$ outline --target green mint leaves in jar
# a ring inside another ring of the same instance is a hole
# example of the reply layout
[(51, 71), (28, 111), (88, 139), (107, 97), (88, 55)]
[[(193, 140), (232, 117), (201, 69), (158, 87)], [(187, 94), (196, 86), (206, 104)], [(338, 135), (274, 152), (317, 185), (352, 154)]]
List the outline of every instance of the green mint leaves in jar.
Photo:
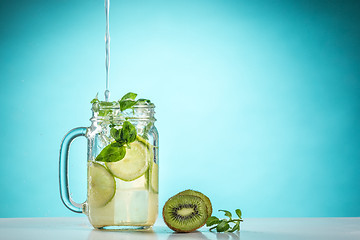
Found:
[(150, 100), (144, 99), (140, 99), (136, 100), (134, 99), (138, 96), (136, 95), (138, 94), (130, 92), (126, 94), (118, 101), (120, 106), (120, 111), (123, 111), (127, 109), (131, 108), (135, 105), (139, 103), (146, 103), (144, 102), (150, 103)]
[(123, 124), (121, 129), (117, 129), (114, 127), (113, 126), (110, 130), (110, 134), (115, 140), (117, 142), (121, 144), (128, 144), (135, 141), (136, 139), (137, 134), (136, 129), (129, 121), (125, 121)]
[(105, 147), (96, 158), (95, 160), (97, 161), (104, 162), (116, 162), (124, 158), (124, 157), (126, 153), (126, 149), (124, 145), (117, 142), (113, 142)]
[[(124, 146), (130, 147), (130, 143), (134, 142), (137, 138), (137, 132), (135, 126), (127, 120), (122, 123), (122, 126), (117, 126), (113, 123), (109, 124), (110, 130), (110, 135), (115, 141), (105, 147), (96, 158), (95, 161), (106, 162), (116, 162), (121, 160), (125, 157), (126, 151), (126, 147)], [(120, 111), (123, 112), (128, 109), (132, 109), (134, 112), (134, 106), (137, 104), (147, 104), (151, 103), (150, 100), (144, 99), (140, 99), (136, 100), (137, 94), (135, 93), (129, 92), (122, 97), (117, 103), (119, 104)], [(114, 110), (108, 109), (102, 107), (112, 106), (115, 102), (114, 103), (103, 101), (99, 101), (97, 94), (96, 96), (91, 102), (93, 105), (93, 111), (98, 113), (99, 116), (104, 117), (112, 117), (113, 111)], [(149, 130), (146, 128), (144, 134)], [(149, 128), (153, 125), (151, 122)], [(145, 136), (146, 134), (142, 135)]]

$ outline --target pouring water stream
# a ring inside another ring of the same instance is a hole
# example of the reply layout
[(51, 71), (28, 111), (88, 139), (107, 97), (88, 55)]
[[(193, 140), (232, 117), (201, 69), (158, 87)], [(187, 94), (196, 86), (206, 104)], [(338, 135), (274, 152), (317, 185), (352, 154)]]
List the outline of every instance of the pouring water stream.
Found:
[(106, 89), (104, 95), (105, 93), (105, 101), (109, 101), (110, 94), (109, 87), (109, 77), (110, 59), (110, 43), (109, 24), (109, 14), (110, 0), (105, 0), (105, 6), (106, 24), (105, 43), (105, 48), (106, 46), (105, 52), (106, 56), (105, 57), (106, 77)]

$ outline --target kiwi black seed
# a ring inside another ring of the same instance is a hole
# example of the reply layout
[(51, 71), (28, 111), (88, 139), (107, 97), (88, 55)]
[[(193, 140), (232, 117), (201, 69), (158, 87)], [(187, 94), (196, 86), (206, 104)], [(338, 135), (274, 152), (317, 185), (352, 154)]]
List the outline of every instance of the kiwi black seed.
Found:
[(205, 202), (199, 197), (191, 195), (179, 195), (179, 194), (170, 198), (165, 204), (163, 210), (163, 218), (167, 226), (171, 229), (177, 232), (191, 232), (203, 226), (208, 218), (207, 210)]
[(177, 194), (180, 195), (190, 195), (199, 197), (205, 202), (207, 209), (208, 216), (209, 218), (212, 214), (212, 205), (210, 200), (207, 196), (200, 192), (193, 190), (188, 189), (188, 190), (183, 191)]

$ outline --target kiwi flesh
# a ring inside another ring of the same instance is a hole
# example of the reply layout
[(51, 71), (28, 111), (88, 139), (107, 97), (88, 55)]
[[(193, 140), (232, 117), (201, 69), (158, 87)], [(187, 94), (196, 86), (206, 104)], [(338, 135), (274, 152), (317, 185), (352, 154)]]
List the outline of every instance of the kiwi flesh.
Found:
[(205, 202), (199, 197), (191, 195), (181, 195), (177, 194), (169, 199), (165, 204), (163, 208), (163, 218), (167, 226), (171, 229), (177, 232), (191, 232), (203, 226), (208, 218), (207, 209)]
[(180, 195), (190, 195), (199, 197), (205, 202), (207, 209), (208, 216), (209, 218), (212, 214), (212, 205), (210, 200), (207, 196), (200, 192), (193, 190), (190, 189), (183, 191), (177, 194)]

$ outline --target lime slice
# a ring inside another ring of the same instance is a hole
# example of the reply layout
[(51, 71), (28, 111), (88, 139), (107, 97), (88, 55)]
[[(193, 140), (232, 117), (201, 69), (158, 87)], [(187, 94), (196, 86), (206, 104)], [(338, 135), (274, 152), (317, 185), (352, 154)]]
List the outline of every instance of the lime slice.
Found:
[(151, 178), (150, 179), (151, 183), (151, 187), (154, 192), (157, 193), (158, 193), (158, 164), (157, 164), (153, 162), (152, 162), (150, 170), (150, 174)]
[(130, 144), (130, 149), (126, 149), (125, 157), (121, 160), (116, 162), (107, 162), (106, 165), (112, 174), (116, 177), (125, 181), (131, 181), (136, 179), (143, 175), (148, 168), (149, 163), (152, 157), (151, 153), (147, 146), (142, 142), (136, 140)]
[(100, 207), (104, 206), (111, 201), (115, 194), (116, 188), (116, 183), (114, 178), (110, 172), (102, 165), (94, 162), (89, 162), (89, 181), (88, 198), (88, 202), (90, 206), (96, 207)]

